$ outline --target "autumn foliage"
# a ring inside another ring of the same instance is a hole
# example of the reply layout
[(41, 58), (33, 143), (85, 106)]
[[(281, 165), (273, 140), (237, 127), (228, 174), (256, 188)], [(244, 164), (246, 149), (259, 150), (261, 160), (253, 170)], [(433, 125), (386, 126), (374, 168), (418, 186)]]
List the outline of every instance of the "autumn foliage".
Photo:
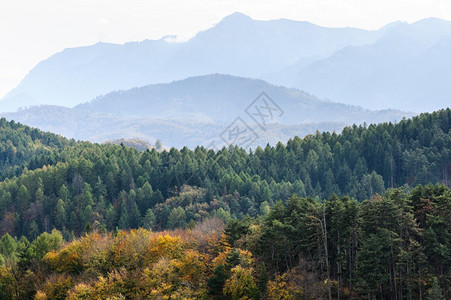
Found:
[[(232, 299), (253, 299), (259, 296), (253, 269), (254, 261), (250, 252), (231, 248), (222, 233), (224, 224), (216, 219), (211, 219), (189, 230), (164, 231), (156, 233), (143, 228), (105, 234), (95, 233), (87, 234), (76, 240), (63, 244), (57, 249), (48, 251), (35, 267), (31, 266), (29, 272), (34, 269), (42, 274), (33, 278), (37, 281), (32, 285), (30, 294), (36, 299), (198, 299), (209, 298), (211, 294), (207, 282), (213, 275), (213, 270), (220, 264), (228, 265), (227, 275), (220, 294), (227, 295)], [(14, 270), (4, 265), (0, 267), (3, 288), (9, 276), (14, 276)], [(24, 295), (21, 291), (9, 294), (16, 299), (21, 299)]]

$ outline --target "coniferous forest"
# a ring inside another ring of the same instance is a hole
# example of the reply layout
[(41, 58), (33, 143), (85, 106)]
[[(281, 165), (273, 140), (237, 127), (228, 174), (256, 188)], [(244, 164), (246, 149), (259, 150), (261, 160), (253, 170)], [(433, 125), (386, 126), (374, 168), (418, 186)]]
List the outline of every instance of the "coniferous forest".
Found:
[(347, 127), (340, 133), (318, 133), (303, 138), (295, 137), (284, 144), (247, 150), (233, 146), (216, 151), (204, 148), (139, 151), (123, 145), (101, 144), (70, 140), (4, 119), (0, 119), (0, 299), (451, 299), (451, 128), (451, 109), (446, 109), (393, 123)]

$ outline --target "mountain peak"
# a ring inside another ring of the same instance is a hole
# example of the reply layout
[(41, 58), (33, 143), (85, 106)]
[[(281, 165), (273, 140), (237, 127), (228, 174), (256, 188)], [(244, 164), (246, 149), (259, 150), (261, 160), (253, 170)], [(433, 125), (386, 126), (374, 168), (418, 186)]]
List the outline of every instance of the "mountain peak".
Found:
[(444, 19), (433, 17), (428, 17), (430, 18), (425, 18), (417, 21), (411, 24), (423, 25), (436, 26), (445, 25), (449, 25), (450, 23), (450, 21)]
[(246, 15), (240, 12), (235, 12), (223, 18), (220, 22), (220, 23), (229, 22), (242, 22), (249, 21), (253, 20), (253, 19)]

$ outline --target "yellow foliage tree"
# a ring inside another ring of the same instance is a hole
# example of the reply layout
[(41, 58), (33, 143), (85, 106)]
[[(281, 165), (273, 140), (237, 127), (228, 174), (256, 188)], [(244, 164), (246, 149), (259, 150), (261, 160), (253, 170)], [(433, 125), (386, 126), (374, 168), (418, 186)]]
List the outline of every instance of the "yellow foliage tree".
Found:
[(303, 295), (302, 287), (296, 283), (302, 278), (293, 271), (295, 270), (291, 270), (281, 275), (277, 275), (273, 280), (268, 282), (267, 289), (268, 295), (268, 299), (272, 299), (277, 300), (275, 299), (286, 300), (293, 300), (301, 298)]
[(231, 298), (231, 299), (236, 300), (257, 299), (258, 295), (258, 289), (252, 274), (253, 270), (252, 268), (244, 268), (239, 265), (231, 269), (231, 274), (230, 278), (226, 281), (224, 286), (223, 293)]

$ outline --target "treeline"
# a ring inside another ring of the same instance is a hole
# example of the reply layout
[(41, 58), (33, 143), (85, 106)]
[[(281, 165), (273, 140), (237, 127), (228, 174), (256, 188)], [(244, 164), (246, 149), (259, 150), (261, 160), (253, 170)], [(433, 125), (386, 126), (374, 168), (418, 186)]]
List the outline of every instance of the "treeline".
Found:
[(346, 196), (362, 201), (378, 193), (382, 194), (387, 188), (441, 182), (448, 186), (448, 177), (451, 170), (451, 110), (447, 109), (406, 120), (396, 124), (386, 123), (378, 125), (347, 127), (341, 134), (319, 133), (302, 138), (296, 137), (284, 145), (280, 143), (274, 147), (269, 146), (249, 152), (237, 147), (224, 148), (218, 151), (197, 147), (194, 151), (187, 148), (159, 152), (154, 150), (140, 152), (134, 149), (118, 145), (103, 145), (69, 141), (55, 135), (46, 134), (12, 122), (2, 121), (2, 131), (16, 148), (23, 147), (24, 156), (10, 150), (1, 153), (19, 176), (12, 178), (6, 170), (1, 176), (7, 177), (0, 185), (0, 234), (9, 233), (14, 236), (24, 236), (34, 240), (40, 233), (57, 228), (67, 240), (90, 229), (110, 230), (136, 228), (142, 226), (158, 230), (185, 226), (212, 216), (218, 216), (226, 221), (231, 218), (256, 217), (279, 200), (287, 201), (292, 194), (327, 200), (331, 195)]
[(361, 203), (346, 196), (342, 197), (333, 196), (329, 200), (319, 202), (313, 198), (293, 196), (284, 203), (280, 201), (257, 218), (246, 217), (241, 220), (230, 220), (227, 225), (216, 216), (184, 229), (156, 233), (145, 229), (107, 233), (93, 232), (73, 241), (63, 242), (61, 233), (55, 230), (50, 234), (44, 233), (31, 243), (24, 237), (17, 240), (6, 234), (0, 239), (0, 299), (169, 299), (449, 299), (451, 295), (451, 190), (443, 185), (418, 186), (407, 192), (404, 188), (390, 189), (382, 196), (377, 195)]

